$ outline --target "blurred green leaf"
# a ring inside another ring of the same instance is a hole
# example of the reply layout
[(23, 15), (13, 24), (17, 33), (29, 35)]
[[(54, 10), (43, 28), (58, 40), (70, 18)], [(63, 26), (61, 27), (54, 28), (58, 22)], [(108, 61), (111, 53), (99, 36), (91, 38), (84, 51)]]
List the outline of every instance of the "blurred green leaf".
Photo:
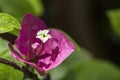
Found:
[(107, 13), (107, 14), (109, 18), (113, 29), (115, 33), (117, 33), (120, 37), (120, 9), (116, 10), (109, 10)]
[(4, 13), (0, 13), (0, 33), (3, 33), (11, 31), (15, 28), (20, 29), (20, 25), (19, 21), (12, 16), (8, 14)]
[(0, 63), (0, 80), (22, 80), (23, 76), (23, 73), (11, 67)]
[(0, 39), (0, 53), (5, 51), (9, 48), (8, 47), (7, 41), (1, 38)]
[(13, 60), (13, 56), (12, 58), (11, 53), (8, 46), (8, 41), (4, 40), (5, 39), (0, 38), (0, 58), (9, 59)]
[[(23, 76), (23, 73), (17, 70), (12, 68), (12, 67), (5, 65), (1, 63), (0, 64), (0, 80), (22, 80)], [(0, 58), (2, 58), (10, 60), (16, 60), (13, 58), (12, 57), (8, 47), (8, 42), (5, 40), (1, 38), (0, 39)]]
[(21, 20), (24, 15), (25, 14), (29, 12), (35, 15), (40, 16), (43, 14), (44, 9), (43, 8), (42, 1), (40, 0), (0, 0), (0, 7), (2, 11), (2, 12), (7, 13), (8, 13), (14, 16), (21, 21)]
[(108, 62), (95, 60), (88, 60), (90, 61), (79, 63), (78, 62), (79, 65), (74, 68), (70, 70), (69, 71), (65, 78), (61, 79), (64, 80), (120, 80), (120, 70), (114, 65)]
[(30, 4), (33, 10), (34, 14), (38, 16), (42, 16), (44, 12), (44, 8), (42, 2), (42, 0), (27, 0)]

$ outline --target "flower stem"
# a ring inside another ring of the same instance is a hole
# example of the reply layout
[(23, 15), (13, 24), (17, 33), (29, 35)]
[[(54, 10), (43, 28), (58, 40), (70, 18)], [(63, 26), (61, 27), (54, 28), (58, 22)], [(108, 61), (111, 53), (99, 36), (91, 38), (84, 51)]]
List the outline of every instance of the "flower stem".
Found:
[(43, 80), (51, 80), (51, 79), (49, 72)]
[(26, 75), (28, 75), (26, 76), (34, 80), (40, 80), (37, 75), (33, 73), (29, 70), (26, 68), (28, 67), (22, 66), (17, 65), (14, 61), (7, 60), (2, 58), (0, 58), (0, 63), (1, 63), (11, 66), (16, 69), (17, 69), (21, 71)]

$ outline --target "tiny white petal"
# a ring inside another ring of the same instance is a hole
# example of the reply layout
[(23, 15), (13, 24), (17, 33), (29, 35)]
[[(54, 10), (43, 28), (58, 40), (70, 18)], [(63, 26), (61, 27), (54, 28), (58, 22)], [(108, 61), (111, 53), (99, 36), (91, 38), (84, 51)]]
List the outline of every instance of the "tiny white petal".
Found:
[(44, 30), (44, 33), (47, 34), (49, 33), (49, 30)]
[(50, 37), (51, 39), (51, 35), (47, 33), (49, 33), (49, 30), (41, 30), (37, 32), (37, 34), (36, 38), (39, 38), (44, 44)]

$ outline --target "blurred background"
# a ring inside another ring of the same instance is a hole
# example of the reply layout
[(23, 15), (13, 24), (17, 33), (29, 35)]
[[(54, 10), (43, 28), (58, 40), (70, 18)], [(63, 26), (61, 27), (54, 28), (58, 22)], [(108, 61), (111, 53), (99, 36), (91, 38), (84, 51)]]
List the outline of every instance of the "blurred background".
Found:
[[(50, 72), (51, 74), (52, 80), (120, 80), (120, 69), (119, 71), (120, 63), (120, 0), (22, 0), (18, 1), (14, 0), (0, 0), (0, 12), (8, 13), (12, 15), (21, 21), (23, 15), (26, 13), (30, 12), (35, 15), (43, 19), (46, 23), (48, 27), (53, 28), (58, 28), (62, 30), (71, 36), (73, 40), (74, 40), (77, 47), (76, 51), (64, 62), (59, 67), (55, 69)], [(12, 33), (8, 33), (0, 34), (0, 36), (3, 39), (14, 42), (16, 38), (13, 31)], [(17, 33), (20, 30), (16, 30)], [(57, 73), (58, 75), (55, 74)]]

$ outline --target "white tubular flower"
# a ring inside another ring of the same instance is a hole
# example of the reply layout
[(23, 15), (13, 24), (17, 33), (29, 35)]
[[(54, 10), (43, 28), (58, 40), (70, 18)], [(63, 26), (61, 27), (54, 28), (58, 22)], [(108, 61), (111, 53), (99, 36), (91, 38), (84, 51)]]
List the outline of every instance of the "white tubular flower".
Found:
[(36, 38), (39, 38), (44, 44), (50, 37), (51, 39), (51, 35), (47, 33), (49, 33), (49, 30), (41, 30), (37, 32), (37, 34)]

